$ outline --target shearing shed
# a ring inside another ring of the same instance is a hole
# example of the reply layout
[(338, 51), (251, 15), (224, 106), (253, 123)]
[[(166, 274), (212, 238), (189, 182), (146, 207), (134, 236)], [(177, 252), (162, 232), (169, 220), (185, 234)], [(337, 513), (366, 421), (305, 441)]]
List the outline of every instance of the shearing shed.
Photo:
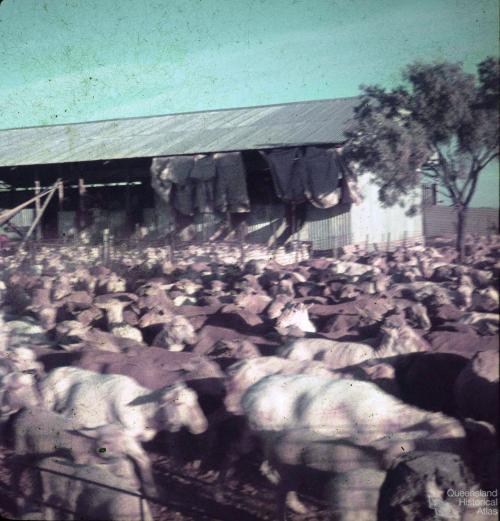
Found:
[(57, 183), (57, 195), (44, 205), (40, 199), (35, 209), (25, 209), (4, 225), (3, 233), (14, 239), (31, 227), (39, 213), (43, 213), (35, 230), (37, 239), (94, 242), (103, 242), (103, 230), (117, 241), (132, 236), (204, 241), (214, 238), (237, 238), (297, 252), (297, 243), (302, 243), (301, 258), (311, 251), (330, 252), (348, 244), (370, 249), (394, 244), (422, 242), (422, 218), (420, 214), (409, 216), (407, 212), (411, 205), (420, 205), (420, 193), (414, 193), (403, 207), (383, 208), (369, 174), (358, 175), (347, 168), (341, 154), (344, 132), (351, 119), (358, 97), (264, 106), (74, 124), (4, 130), (0, 131), (0, 208), (13, 208)]

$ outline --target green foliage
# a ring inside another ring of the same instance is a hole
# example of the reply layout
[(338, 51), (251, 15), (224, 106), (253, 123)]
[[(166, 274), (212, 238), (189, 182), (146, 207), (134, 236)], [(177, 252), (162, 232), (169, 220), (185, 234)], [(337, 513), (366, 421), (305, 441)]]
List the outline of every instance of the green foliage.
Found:
[(406, 194), (420, 185), (423, 175), (437, 183), (446, 190), (454, 205), (460, 209), (467, 208), (475, 190), (479, 173), (494, 158), (498, 156), (498, 121), (499, 63), (497, 59), (489, 58), (478, 65), (478, 77), (464, 72), (461, 64), (447, 63), (424, 64), (415, 62), (403, 71), (404, 84), (389, 92), (378, 86), (362, 87), (363, 94), (355, 112), (354, 124), (347, 133), (347, 142), (344, 148), (345, 158), (360, 170), (372, 172), (379, 187), (379, 198), (384, 205), (392, 205), (402, 200)]

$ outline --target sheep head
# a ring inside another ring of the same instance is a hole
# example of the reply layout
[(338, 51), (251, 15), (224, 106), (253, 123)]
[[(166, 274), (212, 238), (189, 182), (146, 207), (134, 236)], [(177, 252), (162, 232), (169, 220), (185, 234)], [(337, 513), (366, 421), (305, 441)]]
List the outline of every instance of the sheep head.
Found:
[(198, 398), (196, 392), (188, 387), (183, 383), (177, 383), (162, 389), (160, 399), (160, 417), (156, 419), (160, 424), (158, 429), (165, 429), (171, 432), (178, 432), (182, 427), (186, 427), (192, 434), (200, 434), (206, 431), (208, 424), (207, 420), (198, 402)]

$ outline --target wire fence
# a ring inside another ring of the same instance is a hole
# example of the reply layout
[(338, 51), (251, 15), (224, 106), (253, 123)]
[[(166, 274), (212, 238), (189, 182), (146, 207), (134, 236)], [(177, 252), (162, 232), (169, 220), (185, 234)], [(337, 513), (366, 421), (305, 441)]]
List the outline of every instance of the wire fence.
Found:
[(214, 262), (222, 264), (243, 264), (251, 260), (274, 261), (282, 265), (288, 265), (307, 260), (313, 257), (325, 257), (336, 258), (345, 253), (354, 253), (363, 254), (374, 251), (389, 251), (399, 247), (406, 247), (426, 244), (422, 235), (409, 236), (405, 233), (402, 238), (394, 240), (388, 233), (382, 241), (372, 242), (370, 236), (366, 235), (365, 240), (353, 245), (350, 234), (313, 241), (291, 239), (286, 244), (279, 246), (270, 246), (252, 243), (240, 240), (182, 241), (174, 237), (162, 238), (116, 238), (104, 230), (101, 240), (93, 243), (81, 237), (51, 240), (30, 240), (22, 247), (16, 242), (11, 241), (0, 246), (0, 255), (19, 255), (34, 259), (39, 254), (56, 251), (63, 256), (69, 256), (88, 262), (97, 262), (108, 265), (128, 259), (140, 259), (143, 264), (152, 264), (165, 261), (174, 262), (190, 259), (194, 262)]
[[(144, 503), (146, 501), (163, 506), (168, 506), (168, 504), (160, 500), (129, 489), (120, 488), (106, 483), (95, 481), (81, 477), (51, 469), (34, 465), (25, 465), (25, 467), (40, 472), (54, 475), (68, 479), (75, 482), (80, 482), (114, 492), (137, 498), (139, 507), (140, 521), (147, 521), (146, 511)], [(50, 502), (50, 496), (47, 502), (43, 497), (42, 500), (31, 497), (29, 499), (39, 506), (52, 508), (64, 513), (72, 515), (78, 514), (78, 512), (67, 507), (59, 501), (55, 502)], [(27, 498), (23, 493), (19, 491), (20, 495), (25, 499)]]

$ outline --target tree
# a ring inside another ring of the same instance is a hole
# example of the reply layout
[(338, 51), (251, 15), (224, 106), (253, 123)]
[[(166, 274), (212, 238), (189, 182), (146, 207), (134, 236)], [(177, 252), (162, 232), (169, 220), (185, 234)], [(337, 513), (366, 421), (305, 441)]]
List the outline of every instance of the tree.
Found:
[(359, 170), (372, 172), (379, 187), (379, 199), (386, 207), (402, 202), (404, 196), (420, 186), (424, 177), (443, 189), (456, 209), (458, 222), (456, 246), (462, 259), (467, 209), (475, 192), (480, 173), (498, 154), (499, 59), (488, 58), (479, 64), (477, 76), (466, 73), (460, 63), (411, 64), (403, 72), (403, 84), (389, 91), (379, 86), (361, 86), (363, 93), (356, 109), (352, 127), (348, 131), (344, 153), (348, 162), (356, 165)]

